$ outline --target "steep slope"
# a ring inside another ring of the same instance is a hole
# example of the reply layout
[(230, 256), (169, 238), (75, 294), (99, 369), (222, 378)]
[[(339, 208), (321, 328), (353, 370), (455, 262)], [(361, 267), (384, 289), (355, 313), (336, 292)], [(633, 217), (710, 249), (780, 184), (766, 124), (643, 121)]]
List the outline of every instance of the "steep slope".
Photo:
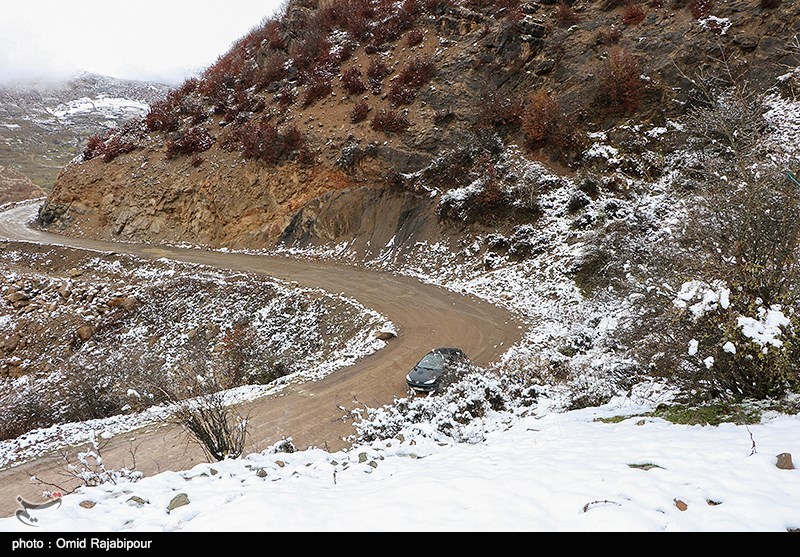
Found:
[(27, 175), (42, 188), (50, 189), (60, 170), (81, 152), (89, 136), (120, 125), (132, 118), (145, 115), (149, 104), (158, 100), (166, 94), (168, 87), (162, 84), (130, 81), (92, 74), (82, 74), (64, 83), (20, 83), (0, 86), (0, 165), (16, 169)]
[[(152, 107), (147, 117), (90, 142), (82, 160), (66, 167), (39, 216), (39, 225), (70, 235), (127, 241), (196, 243), (219, 247), (277, 249), (331, 257), (417, 276), (507, 306), (530, 323), (524, 342), (506, 355), (504, 364), (513, 370), (535, 370), (536, 381), (570, 387), (574, 405), (601, 402), (643, 379), (669, 379), (701, 397), (774, 396), (800, 385), (795, 333), (800, 327), (799, 277), (800, 201), (796, 184), (800, 121), (796, 92), (800, 86), (800, 5), (771, 0), (532, 3), (517, 2), (332, 0), (291, 2), (277, 19), (263, 22), (206, 71), (201, 80), (190, 80)], [(767, 328), (781, 338), (757, 335)]]
[[(789, 67), (797, 7), (787, 3), (774, 9), (759, 8), (756, 2), (731, 1), (701, 8), (657, 2), (624, 6), (625, 2), (581, 2), (570, 8), (545, 4), (417, 2), (394, 4), (344, 0), (324, 3), (292, 2), (285, 14), (254, 29), (207, 71), (202, 81), (190, 80), (151, 111), (146, 122), (128, 125), (80, 161), (66, 168), (42, 214), (42, 223), (72, 233), (111, 238), (200, 242), (215, 245), (261, 247), (273, 245), (303, 206), (347, 197), (346, 205), (373, 203), (376, 195), (361, 188), (380, 189), (390, 204), (380, 215), (409, 209), (392, 192), (399, 188), (412, 193), (429, 184), (446, 192), (489, 172), (503, 144), (522, 144), (529, 158), (545, 160), (566, 172), (592, 167), (589, 134), (614, 129), (616, 146), (632, 142), (631, 125), (659, 128), (693, 104), (691, 75), (700, 67), (711, 73), (727, 70), (717, 50), (749, 68), (748, 80), (764, 88)], [(362, 224), (336, 218), (319, 240), (347, 239)], [(427, 223), (438, 233), (427, 190), (411, 203), (416, 210), (429, 205)], [(511, 221), (530, 220), (534, 211), (513, 212)], [(672, 150), (671, 137), (652, 149), (663, 154)], [(362, 122), (353, 110), (362, 101), (369, 111)], [(425, 185), (412, 174), (428, 168)], [(308, 229), (299, 236), (308, 240), (322, 232)], [(490, 212), (497, 212), (490, 199), (481, 200)], [(296, 218), (289, 237), (298, 238)], [(398, 122), (375, 118), (380, 113)]]

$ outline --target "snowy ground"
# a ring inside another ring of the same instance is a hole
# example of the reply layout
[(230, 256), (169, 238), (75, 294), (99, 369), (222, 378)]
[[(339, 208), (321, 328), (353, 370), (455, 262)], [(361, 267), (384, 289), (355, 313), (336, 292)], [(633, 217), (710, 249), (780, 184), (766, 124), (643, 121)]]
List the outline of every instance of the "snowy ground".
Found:
[[(800, 456), (800, 417), (777, 416), (757, 426), (680, 426), (650, 417), (631, 417), (615, 424), (595, 420), (600, 417), (635, 414), (647, 409), (620, 398), (604, 407), (561, 413), (536, 413), (487, 434), (483, 443), (441, 445), (433, 440), (393, 440), (332, 454), (317, 449), (288, 454), (266, 451), (243, 459), (200, 465), (186, 472), (167, 472), (140, 481), (87, 489), (63, 498), (59, 507), (28, 511), (38, 518), (39, 529), (35, 530), (13, 517), (0, 520), (0, 531), (195, 531), (514, 531), (777, 532), (800, 528), (800, 471), (776, 468), (776, 455), (787, 452)], [(183, 499), (185, 493), (189, 503), (168, 511), (171, 502)]]

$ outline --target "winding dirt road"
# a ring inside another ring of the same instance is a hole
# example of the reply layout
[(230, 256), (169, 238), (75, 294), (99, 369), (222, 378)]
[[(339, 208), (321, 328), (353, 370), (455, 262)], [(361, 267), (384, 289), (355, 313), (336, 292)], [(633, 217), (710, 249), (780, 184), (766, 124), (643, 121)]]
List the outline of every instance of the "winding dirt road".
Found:
[[(39, 205), (22, 205), (0, 214), (0, 238), (70, 248), (122, 253), (150, 259), (166, 258), (181, 262), (198, 263), (224, 269), (262, 274), (349, 296), (386, 316), (398, 327), (400, 335), (382, 350), (318, 381), (289, 386), (278, 395), (263, 398), (249, 404), (250, 422), (250, 452), (263, 449), (285, 437), (292, 437), (298, 448), (315, 446), (334, 451), (348, 447), (345, 438), (354, 431), (348, 412), (354, 408), (383, 405), (406, 395), (405, 374), (428, 349), (440, 346), (459, 346), (477, 363), (484, 365), (493, 362), (522, 335), (521, 323), (505, 310), (483, 301), (422, 283), (411, 278), (324, 262), (311, 262), (276, 256), (254, 256), (189, 249), (105, 242), (60, 236), (29, 227)], [(137, 469), (148, 475), (167, 470), (183, 470), (206, 460), (201, 451), (177, 428), (155, 426), (113, 438), (103, 452), (106, 463), (112, 467), (131, 464), (131, 451), (135, 449)], [(10, 516), (15, 511), (18, 494), (38, 501), (42, 489), (29, 482), (32, 475), (45, 479), (63, 479), (63, 462), (59, 455), (50, 455), (16, 467), (0, 471), (0, 516)]]

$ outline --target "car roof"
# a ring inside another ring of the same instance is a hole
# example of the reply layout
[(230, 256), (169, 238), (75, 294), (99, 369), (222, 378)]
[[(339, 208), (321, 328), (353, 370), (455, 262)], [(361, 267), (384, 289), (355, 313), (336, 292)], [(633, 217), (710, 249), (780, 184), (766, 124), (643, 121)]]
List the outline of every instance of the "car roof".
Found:
[(443, 348), (438, 348), (431, 351), (431, 352), (435, 353), (452, 354), (463, 354), (463, 351), (457, 348), (447, 347), (441, 347)]

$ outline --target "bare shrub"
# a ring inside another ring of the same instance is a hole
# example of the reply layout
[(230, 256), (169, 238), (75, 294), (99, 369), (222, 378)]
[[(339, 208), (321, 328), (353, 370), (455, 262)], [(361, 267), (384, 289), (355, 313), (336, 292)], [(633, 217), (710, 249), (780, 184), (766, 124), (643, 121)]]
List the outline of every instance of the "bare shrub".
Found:
[(760, 3), (760, 7), (767, 9), (772, 9), (776, 8), (780, 6), (782, 2), (782, 0), (761, 0)]
[(108, 441), (101, 443), (94, 436), (84, 450), (78, 451), (73, 457), (68, 450), (61, 450), (61, 457), (63, 461), (63, 468), (58, 479), (45, 479), (38, 477), (30, 478), (38, 485), (48, 488), (43, 495), (56, 498), (75, 492), (78, 488), (106, 485), (117, 485), (123, 483), (134, 483), (143, 478), (143, 474), (136, 470), (136, 449), (131, 450), (131, 458), (132, 462), (130, 467), (108, 468), (102, 452)]
[(197, 386), (197, 398), (178, 402), (171, 416), (170, 421), (179, 425), (203, 448), (208, 457), (220, 461), (230, 458), (237, 458), (243, 454), (246, 445), (247, 433), (247, 417), (240, 414), (230, 406), (224, 393), (218, 390), (212, 379), (205, 378), (203, 384)]
[[(661, 265), (682, 270), (683, 286), (673, 290), (660, 287), (647, 292), (642, 302), (644, 322), (632, 328), (645, 337), (634, 343), (634, 350), (655, 374), (672, 379), (690, 397), (702, 400), (718, 398), (777, 398), (800, 385), (800, 324), (796, 319), (800, 298), (800, 189), (786, 176), (783, 164), (770, 150), (770, 128), (763, 99), (748, 92), (744, 86), (726, 83), (726, 87), (704, 89), (704, 103), (690, 113), (685, 124), (698, 159), (689, 170), (696, 194), (687, 215), (678, 247)], [(772, 334), (762, 337), (753, 332), (768, 327)]]

